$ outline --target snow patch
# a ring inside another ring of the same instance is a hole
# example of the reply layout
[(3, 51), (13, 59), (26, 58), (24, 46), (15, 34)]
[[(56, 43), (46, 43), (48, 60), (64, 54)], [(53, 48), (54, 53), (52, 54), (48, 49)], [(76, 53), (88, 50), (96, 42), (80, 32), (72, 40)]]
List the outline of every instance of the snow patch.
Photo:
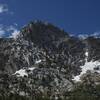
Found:
[(38, 60), (34, 63), (36, 64), (40, 63), (42, 60)]
[(31, 71), (35, 69), (35, 67), (32, 67), (28, 69), (31, 70)]
[(88, 56), (89, 54), (87, 50), (85, 53), (85, 61), (88, 62)]
[(100, 73), (100, 70), (94, 70), (94, 68), (97, 68), (95, 67), (100, 66), (100, 62), (98, 61), (93, 61), (95, 62), (91, 61), (90, 62), (86, 62), (84, 66), (81, 66), (82, 70), (82, 73), (81, 71), (80, 75), (75, 76), (72, 80), (78, 81), (82, 81), (80, 79), (80, 77), (84, 74), (89, 70), (95, 72)]
[(87, 58), (88, 56), (88, 52), (86, 50), (85, 55)]
[(86, 51), (85, 54), (86, 58), (85, 56), (85, 61), (86, 61), (84, 65), (79, 67), (82, 69), (82, 73), (81, 71), (80, 75), (74, 76), (75, 77), (71, 80), (80, 81), (81, 81), (80, 78), (83, 74), (84, 74), (89, 70), (95, 72), (100, 73), (100, 69), (96, 70), (94, 69), (99, 66), (100, 66), (100, 62), (98, 61), (91, 61), (89, 62), (87, 61), (88, 57), (88, 51)]
[(17, 71), (16, 71), (14, 75), (21, 76), (21, 77), (28, 76), (28, 75), (25, 70), (26, 69), (21, 69)]
[[(15, 75), (19, 77), (22, 77), (27, 76), (28, 78), (28, 74), (26, 70), (28, 70), (26, 69), (21, 69), (17, 71), (12, 75)], [(27, 69), (31, 71), (32, 71), (36, 68), (35, 67), (31, 67), (29, 68)]]

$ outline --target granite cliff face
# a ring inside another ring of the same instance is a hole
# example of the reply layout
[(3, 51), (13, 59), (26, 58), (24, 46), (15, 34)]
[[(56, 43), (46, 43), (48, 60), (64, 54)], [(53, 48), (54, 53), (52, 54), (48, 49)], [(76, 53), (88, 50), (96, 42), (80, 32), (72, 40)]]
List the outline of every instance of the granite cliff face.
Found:
[[(89, 74), (93, 79), (93, 75), (96, 79), (91, 80), (96, 84), (100, 82), (99, 74), (100, 72), (100, 38), (90, 37), (89, 37), (85, 39), (78, 39), (80, 38), (70, 36), (69, 34), (62, 30), (48, 23), (44, 23), (40, 21), (36, 21), (38, 22), (32, 22), (25, 26), (16, 37), (17, 38), (1, 38), (0, 41), (0, 85), (1, 89), (0, 91), (3, 90), (6, 95), (10, 95), (10, 93), (14, 94), (16, 93), (20, 95), (27, 96), (32, 96), (39, 95), (47, 95), (52, 99), (57, 99), (61, 97), (63, 98), (66, 93), (67, 92), (72, 91), (74, 87), (74, 85), (77, 81), (81, 81), (87, 78)], [(9, 87), (6, 90), (5, 86)]]

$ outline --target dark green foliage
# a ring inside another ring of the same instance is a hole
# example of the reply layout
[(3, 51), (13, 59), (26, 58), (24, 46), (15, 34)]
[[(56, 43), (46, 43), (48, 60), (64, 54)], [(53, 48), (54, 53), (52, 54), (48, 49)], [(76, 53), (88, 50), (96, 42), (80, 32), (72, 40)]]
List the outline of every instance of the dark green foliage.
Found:
[(9, 96), (0, 96), (0, 100), (51, 100), (47, 97), (44, 97), (44, 98), (40, 96), (36, 97), (28, 97), (20, 96), (16, 94), (13, 94)]
[(99, 85), (94, 88), (87, 85), (83, 86), (85, 85), (81, 85), (77, 87), (74, 91), (69, 93), (69, 97), (68, 100), (100, 100), (100, 85)]
[[(79, 85), (81, 86), (79, 86), (72, 91), (71, 92), (67, 92), (65, 95), (65, 97), (63, 97), (62, 99), (60, 98), (56, 100), (99, 100), (100, 100), (100, 85), (97, 85), (95, 88), (95, 90), (91, 90), (94, 88), (89, 89), (90, 87)], [(45, 95), (43, 96), (44, 95), (40, 96), (42, 95), (38, 95), (31, 97), (27, 96), (29, 97), (25, 96), (21, 96), (17, 94), (10, 94), (9, 96), (5, 96), (5, 95), (0, 96), (0, 100), (55, 100), (53, 97), (53, 99), (49, 99), (51, 98)]]

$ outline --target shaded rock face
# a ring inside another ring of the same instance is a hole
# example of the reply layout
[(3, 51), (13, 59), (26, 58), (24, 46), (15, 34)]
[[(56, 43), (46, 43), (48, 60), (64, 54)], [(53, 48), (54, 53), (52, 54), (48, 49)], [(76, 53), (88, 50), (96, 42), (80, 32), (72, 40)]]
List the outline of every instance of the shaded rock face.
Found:
[[(73, 88), (72, 80), (73, 76), (78, 75), (81, 71), (81, 70), (80, 66), (84, 65), (85, 61), (85, 57), (86, 57), (85, 53), (88, 49), (88, 56), (87, 60), (89, 61), (94, 60), (94, 61), (98, 60), (99, 62), (100, 58), (99, 50), (100, 48), (100, 39), (98, 38), (90, 37), (86, 39), (82, 40), (76, 37), (72, 37), (67, 33), (64, 31), (50, 24), (44, 24), (44, 23), (40, 21), (38, 22), (32, 22), (23, 28), (22, 29), (16, 39), (10, 38), (5, 38), (7, 39), (1, 38), (0, 41), (0, 73), (2, 74), (6, 73), (12, 81), (11, 82), (7, 81), (9, 87), (11, 84), (12, 91), (15, 92), (19, 92), (14, 90), (16, 85), (18, 87), (20, 83), (21, 83), (28, 86), (29, 85), (31, 90), (26, 90), (31, 92), (34, 91), (34, 93), (39, 92), (45, 93), (48, 91), (52, 94), (50, 95), (62, 94), (62, 95)], [(24, 77), (16, 77), (18, 76), (13, 74), (19, 69), (25, 69), (26, 73), (27, 71), (28, 76)], [(27, 69), (32, 67), (33, 67), (37, 68), (31, 72)], [(31, 81), (35, 84), (31, 87), (32, 84), (30, 83)], [(15, 86), (12, 84), (15, 79)], [(28, 94), (23, 90), (27, 95), (31, 95), (29, 94)], [(27, 82), (27, 84), (24, 83)], [(21, 81), (24, 80), (23, 82)]]
[(86, 40), (86, 44), (89, 51), (89, 59), (88, 57), (89, 62), (91, 60), (97, 61), (95, 60), (100, 60), (100, 38), (90, 37), (89, 36)]
[[(54, 26), (50, 24), (45, 25), (45, 24), (41, 22), (36, 22), (38, 23), (31, 23), (22, 29), (16, 39), (1, 39), (0, 45), (1, 49), (0, 48), (1, 62), (1, 70), (4, 70), (7, 72), (12, 73), (16, 72), (15, 71), (20, 69), (24, 67), (29, 67), (34, 66), (35, 62), (39, 60), (42, 60), (41, 64), (45, 67), (49, 67), (57, 69), (58, 67), (58, 70), (63, 72), (67, 74), (68, 77), (70, 77), (69, 73), (70, 74), (77, 74), (80, 70), (80, 68), (76, 68), (80, 65), (84, 63), (84, 55), (85, 49), (84, 51), (85, 45), (85, 44), (77, 38), (73, 37), (71, 37), (65, 32)], [(2, 68), (3, 66), (3, 69)], [(72, 69), (74, 70), (71, 70)]]

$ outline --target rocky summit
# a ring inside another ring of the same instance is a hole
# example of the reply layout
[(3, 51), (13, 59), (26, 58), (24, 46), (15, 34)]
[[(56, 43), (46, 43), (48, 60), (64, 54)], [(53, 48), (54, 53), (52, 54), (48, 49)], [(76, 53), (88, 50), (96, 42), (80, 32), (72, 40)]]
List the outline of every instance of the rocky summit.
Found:
[[(100, 38), (98, 37), (91, 36), (83, 39), (78, 37), (72, 36), (63, 30), (49, 23), (45, 23), (40, 21), (35, 22), (34, 20), (27, 25), (21, 29), (21, 30), (17, 36), (13, 38), (0, 38), (0, 96), (0, 100), (100, 100)], [(84, 99), (84, 97), (87, 97), (87, 99)]]

